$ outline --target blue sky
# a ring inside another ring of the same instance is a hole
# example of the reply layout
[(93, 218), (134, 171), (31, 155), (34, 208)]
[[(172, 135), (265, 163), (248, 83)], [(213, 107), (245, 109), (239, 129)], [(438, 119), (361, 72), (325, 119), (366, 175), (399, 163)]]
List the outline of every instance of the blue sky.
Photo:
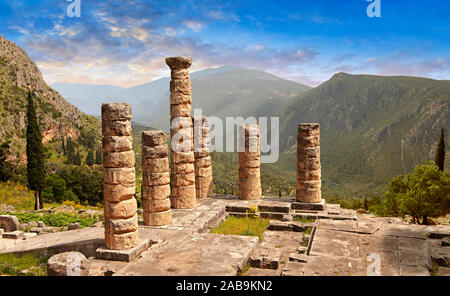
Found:
[(450, 2), (442, 0), (419, 1), (407, 0), (381, 0), (381, 18), (368, 18), (366, 11), (370, 2), (365, 0), (227, 1), (148, 1), (138, 0), (118, 1), (81, 0), (81, 17), (69, 18), (66, 13), (67, 6), (72, 3), (65, 0), (32, 0), (10, 1), (0, 0), (0, 34), (24, 48), (40, 68), (48, 83), (63, 82), (105, 84), (112, 84), (127, 87), (145, 83), (170, 74), (163, 58), (175, 55), (187, 55), (193, 57), (192, 71), (229, 64), (263, 70), (287, 79), (315, 86), (328, 79), (336, 72), (421, 76), (439, 79), (450, 79)]

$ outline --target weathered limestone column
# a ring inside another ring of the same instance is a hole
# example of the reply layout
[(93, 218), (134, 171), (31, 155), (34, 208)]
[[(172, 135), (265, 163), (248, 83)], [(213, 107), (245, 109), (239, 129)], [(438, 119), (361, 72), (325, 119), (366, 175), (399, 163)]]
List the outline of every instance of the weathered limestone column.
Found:
[(206, 116), (200, 117), (192, 117), (194, 125), (194, 145), (195, 167), (195, 178), (196, 194), (196, 198), (205, 198), (213, 195), (213, 183), (212, 162), (210, 154), (210, 140), (209, 136), (210, 128), (209, 122)]
[(259, 136), (259, 125), (243, 125), (239, 127), (239, 145), (240, 147), (238, 152), (239, 164), (239, 173), (238, 194), (240, 199), (247, 200), (253, 200), (260, 199), (262, 195), (260, 176), (260, 159)]
[(158, 129), (153, 131), (146, 131), (142, 133), (142, 159), (143, 181), (143, 216), (145, 225), (152, 226), (157, 226), (168, 225), (172, 223), (172, 214), (170, 208), (170, 176), (168, 156), (168, 146), (166, 143), (167, 135)]
[(317, 203), (321, 202), (321, 174), (320, 151), (320, 125), (316, 123), (301, 123), (298, 127), (297, 150), (297, 173), (296, 196), (296, 201), (307, 203)]
[(105, 227), (105, 244), (107, 249), (120, 250), (133, 248), (139, 243), (138, 238), (138, 228), (137, 203), (134, 197), (135, 191), (135, 155), (132, 149), (132, 139), (131, 120), (132, 116), (130, 104), (120, 103), (102, 104), (102, 134), (104, 186), (104, 205)]
[(192, 58), (186, 57), (171, 57), (166, 59), (166, 64), (171, 68), (170, 97), (171, 135), (171, 204), (173, 208), (182, 209), (191, 209), (196, 207), (195, 172), (194, 162), (195, 162), (193, 147), (193, 133), (192, 120), (190, 116), (192, 96), (191, 85), (188, 69), (192, 62)]

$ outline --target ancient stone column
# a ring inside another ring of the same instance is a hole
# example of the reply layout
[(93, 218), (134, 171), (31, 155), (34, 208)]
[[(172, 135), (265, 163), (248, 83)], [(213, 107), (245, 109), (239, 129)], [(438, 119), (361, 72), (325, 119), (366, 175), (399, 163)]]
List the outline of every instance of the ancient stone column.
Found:
[(168, 156), (168, 146), (166, 143), (167, 135), (158, 129), (153, 131), (146, 131), (142, 133), (142, 159), (143, 181), (143, 216), (145, 225), (152, 226), (157, 226), (168, 225), (172, 223), (172, 214), (170, 208), (170, 176)]
[(188, 69), (192, 63), (192, 59), (187, 57), (171, 57), (166, 59), (166, 64), (171, 68), (170, 95), (171, 136), (171, 204), (173, 208), (182, 209), (191, 209), (196, 207), (195, 172), (194, 162), (195, 162), (193, 147), (193, 127), (191, 116), (190, 118), (192, 97), (191, 84)]
[(297, 171), (296, 194), (296, 200), (300, 202), (311, 203), (317, 203), (321, 202), (321, 174), (320, 151), (320, 125), (316, 123), (301, 123), (298, 127), (297, 150)]
[(130, 104), (120, 103), (102, 104), (102, 135), (104, 186), (104, 206), (105, 228), (105, 244), (108, 249), (118, 250), (127, 249), (134, 247), (138, 244), (138, 228), (137, 203), (134, 197), (135, 191), (135, 155), (132, 149), (131, 110)]
[(199, 117), (192, 117), (194, 125), (194, 145), (195, 167), (195, 175), (196, 197), (199, 198), (205, 198), (213, 195), (213, 191), (212, 162), (210, 154), (210, 140), (209, 136), (210, 128), (209, 122), (206, 116)]
[(262, 194), (260, 178), (260, 159), (259, 136), (259, 125), (243, 125), (239, 127), (239, 148), (238, 152), (239, 166), (239, 173), (238, 194), (240, 199), (247, 200), (253, 200), (260, 199)]

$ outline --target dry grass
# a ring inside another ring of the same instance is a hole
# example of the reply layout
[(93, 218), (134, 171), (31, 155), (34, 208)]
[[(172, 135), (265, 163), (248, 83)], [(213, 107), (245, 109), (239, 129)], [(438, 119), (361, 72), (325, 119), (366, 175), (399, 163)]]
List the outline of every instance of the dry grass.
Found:
[(269, 224), (269, 220), (261, 218), (247, 218), (243, 217), (229, 216), (226, 220), (216, 227), (210, 231), (212, 233), (230, 235), (234, 235), (257, 236), (259, 239), (261, 242), (263, 233), (267, 228)]

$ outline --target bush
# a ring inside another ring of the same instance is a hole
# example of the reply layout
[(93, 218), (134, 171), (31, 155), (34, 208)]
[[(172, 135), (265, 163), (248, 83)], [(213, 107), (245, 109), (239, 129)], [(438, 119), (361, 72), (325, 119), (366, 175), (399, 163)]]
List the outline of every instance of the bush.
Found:
[(427, 224), (428, 217), (434, 217), (446, 214), (450, 212), (450, 175), (444, 171), (440, 171), (437, 165), (430, 163), (429, 164), (416, 166), (413, 172), (405, 176), (398, 176), (392, 179), (389, 184), (380, 205), (376, 209), (376, 214), (384, 216), (400, 216), (409, 215), (413, 217), (413, 221), (418, 223)]

